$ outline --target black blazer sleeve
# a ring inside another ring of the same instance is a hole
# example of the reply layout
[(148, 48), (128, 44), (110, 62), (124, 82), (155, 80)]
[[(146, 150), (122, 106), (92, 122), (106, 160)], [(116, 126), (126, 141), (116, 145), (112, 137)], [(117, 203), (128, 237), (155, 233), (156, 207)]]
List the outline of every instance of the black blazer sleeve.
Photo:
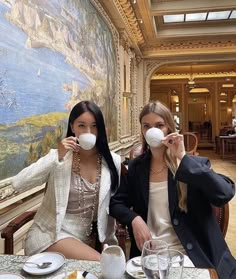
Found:
[(205, 157), (185, 155), (182, 160), (176, 173), (175, 178), (179, 181), (183, 182), (195, 188), (195, 190), (202, 192), (203, 196), (212, 204), (216, 206), (221, 206), (228, 202), (232, 199), (235, 193), (235, 185), (233, 181), (229, 178), (221, 174), (218, 174), (210, 168), (210, 161)]
[(128, 181), (127, 175), (123, 176), (122, 176), (120, 181), (120, 185), (116, 193), (111, 198), (110, 203), (110, 207), (109, 211), (111, 216), (118, 220), (121, 224), (125, 225), (130, 226), (132, 221), (137, 215), (132, 209), (131, 211), (132, 203), (132, 194), (130, 193), (131, 189), (130, 188), (127, 179)]

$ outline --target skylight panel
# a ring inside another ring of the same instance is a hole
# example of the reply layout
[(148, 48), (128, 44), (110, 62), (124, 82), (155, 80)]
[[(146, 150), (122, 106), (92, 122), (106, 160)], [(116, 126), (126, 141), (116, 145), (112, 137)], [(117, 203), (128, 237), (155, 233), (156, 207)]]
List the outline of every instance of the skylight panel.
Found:
[(209, 12), (207, 20), (224, 20), (228, 19), (231, 11), (221, 11), (217, 12)]
[(171, 23), (184, 22), (184, 14), (178, 14), (176, 15), (164, 15), (163, 17), (164, 23)]
[(205, 21), (206, 19), (207, 13), (205, 12), (203, 13), (196, 13), (186, 14), (186, 22), (189, 21)]
[(230, 18), (231, 19), (236, 19), (236, 10), (233, 10), (231, 15)]

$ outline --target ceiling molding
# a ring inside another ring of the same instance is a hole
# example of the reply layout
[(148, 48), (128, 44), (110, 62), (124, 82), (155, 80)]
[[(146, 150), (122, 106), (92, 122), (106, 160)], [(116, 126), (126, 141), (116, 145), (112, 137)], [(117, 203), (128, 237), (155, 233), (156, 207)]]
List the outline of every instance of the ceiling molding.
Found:
[(231, 54), (236, 53), (236, 42), (226, 41), (212, 41), (208, 40), (210, 41), (198, 41), (193, 42), (189, 41), (171, 42), (165, 42), (158, 44), (154, 46), (146, 47), (143, 48), (142, 51), (144, 57), (158, 57), (170, 55), (187, 55), (192, 54), (196, 55), (203, 54), (216, 54), (214, 53), (223, 54), (227, 54), (227, 53)]
[(137, 19), (131, 4), (129, 0), (114, 0), (114, 2), (116, 6), (123, 18), (126, 25), (132, 34), (135, 38), (138, 44), (140, 45), (144, 43), (144, 38), (142, 33)]
[[(209, 11), (232, 10), (236, 10), (235, 0), (229, 0), (225, 1), (219, 0), (200, 0), (196, 1), (182, 0), (136, 0), (135, 4), (133, 0), (99, 0), (105, 7), (120, 34), (125, 30), (130, 40), (129, 47), (135, 50), (136, 54), (145, 59), (150, 59), (167, 60), (172, 61), (178, 59), (184, 59), (191, 62), (195, 59), (206, 61), (213, 57), (217, 60), (220, 56), (220, 60), (229, 59), (236, 60), (236, 20), (211, 21), (182, 23), (164, 24), (163, 19), (163, 14), (171, 14), (191, 12)], [(143, 23), (140, 23), (141, 18)]]
[[(192, 74), (192, 76), (194, 79), (199, 78), (217, 78), (232, 77), (236, 77), (236, 72), (234, 71), (230, 71), (232, 72), (218, 72), (200, 73), (196, 73)], [(154, 80), (158, 80), (175, 79), (188, 79), (190, 75), (188, 74), (183, 73), (177, 74), (163, 74), (157, 73), (153, 75), (151, 79)]]

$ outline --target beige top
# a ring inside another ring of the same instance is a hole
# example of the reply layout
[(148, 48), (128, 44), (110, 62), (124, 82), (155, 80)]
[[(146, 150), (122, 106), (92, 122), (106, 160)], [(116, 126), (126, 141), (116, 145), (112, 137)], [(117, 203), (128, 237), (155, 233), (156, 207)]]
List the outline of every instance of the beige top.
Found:
[[(96, 194), (95, 189), (96, 183), (91, 183), (85, 179), (72, 172), (71, 179), (71, 183), (68, 202), (66, 213), (75, 214), (80, 214), (81, 217), (86, 218), (91, 218), (91, 215), (93, 207), (94, 199)], [(82, 183), (83, 189), (83, 193), (82, 197), (79, 197), (80, 193), (79, 194), (78, 183), (81, 184), (81, 178), (83, 181), (83, 185)], [(97, 221), (97, 214), (98, 200), (97, 198), (95, 205), (95, 209), (93, 221)], [(81, 201), (81, 205), (79, 208), (79, 198)]]
[(169, 208), (168, 198), (167, 181), (162, 182), (150, 182), (149, 197), (149, 202), (148, 213), (147, 224), (150, 229), (153, 238), (162, 240), (168, 243), (170, 247), (178, 250), (185, 254), (186, 254), (185, 250), (179, 240), (174, 230), (172, 225), (168, 208)]

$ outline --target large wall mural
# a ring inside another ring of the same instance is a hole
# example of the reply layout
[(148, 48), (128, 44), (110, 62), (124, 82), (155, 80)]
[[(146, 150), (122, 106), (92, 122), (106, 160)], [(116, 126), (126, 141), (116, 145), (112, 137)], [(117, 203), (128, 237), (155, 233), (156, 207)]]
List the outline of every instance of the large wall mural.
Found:
[(90, 99), (97, 103), (103, 111), (108, 130), (109, 142), (117, 141), (117, 104), (116, 100), (117, 90), (116, 80), (117, 74), (117, 65), (115, 49), (111, 32), (102, 17), (88, 0), (0, 0), (0, 134), (0, 180), (13, 176), (26, 166), (30, 164), (48, 152), (65, 134), (67, 123), (68, 114), (74, 104), (81, 100)]

